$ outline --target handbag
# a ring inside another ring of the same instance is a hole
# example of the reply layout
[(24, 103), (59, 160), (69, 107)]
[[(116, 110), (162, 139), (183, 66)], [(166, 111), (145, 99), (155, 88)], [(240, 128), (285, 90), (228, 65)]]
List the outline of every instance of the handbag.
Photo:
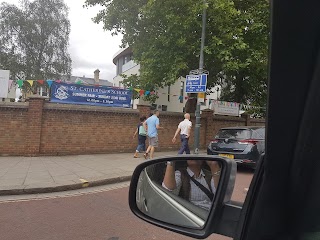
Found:
[(144, 136), (148, 135), (147, 134), (145, 129), (143, 125), (142, 124), (139, 128), (139, 135)]

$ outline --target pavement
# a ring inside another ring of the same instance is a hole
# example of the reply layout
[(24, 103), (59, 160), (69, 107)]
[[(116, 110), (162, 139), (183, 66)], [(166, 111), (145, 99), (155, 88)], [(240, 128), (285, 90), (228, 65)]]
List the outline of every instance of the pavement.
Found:
[[(32, 194), (72, 190), (87, 187), (129, 181), (136, 166), (144, 160), (143, 156), (140, 158), (133, 158), (133, 154), (123, 153), (119, 154), (79, 155), (75, 156), (50, 156), (28, 157), (0, 157), (0, 196), (7, 195)], [(155, 154), (156, 157), (163, 156), (176, 155), (178, 152), (161, 152)]]

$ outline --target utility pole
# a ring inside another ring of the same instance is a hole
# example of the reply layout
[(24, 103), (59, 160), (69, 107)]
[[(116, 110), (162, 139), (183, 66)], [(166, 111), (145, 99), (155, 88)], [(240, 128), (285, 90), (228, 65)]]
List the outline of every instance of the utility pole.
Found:
[[(206, 0), (203, 0), (204, 8), (203, 6), (202, 23), (202, 28), (201, 41), (200, 56), (198, 73), (200, 77), (205, 71), (204, 70), (204, 49), (205, 43), (206, 27), (206, 23), (207, 19), (206, 14), (207, 3)], [(200, 104), (198, 96), (197, 97), (197, 103), (196, 110), (195, 114), (196, 118), (194, 141), (194, 153), (197, 154), (199, 153), (200, 141), (200, 133), (201, 121), (200, 108)]]

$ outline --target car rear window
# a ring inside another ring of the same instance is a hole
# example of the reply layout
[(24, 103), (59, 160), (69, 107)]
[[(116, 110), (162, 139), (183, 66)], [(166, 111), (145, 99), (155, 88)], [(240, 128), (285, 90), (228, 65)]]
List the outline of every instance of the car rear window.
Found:
[(264, 139), (265, 137), (265, 128), (259, 128), (261, 129), (256, 129), (253, 131), (252, 138), (255, 139)]
[(250, 130), (240, 129), (221, 129), (215, 137), (216, 139), (221, 138), (226, 139), (224, 138), (233, 139), (249, 139), (251, 136), (251, 132)]

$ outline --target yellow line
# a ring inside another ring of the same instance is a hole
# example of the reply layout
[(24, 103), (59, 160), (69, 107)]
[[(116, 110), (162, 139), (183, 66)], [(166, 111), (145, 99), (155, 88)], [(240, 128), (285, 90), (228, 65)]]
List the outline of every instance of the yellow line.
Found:
[(84, 179), (80, 179), (80, 180), (82, 183), (82, 187), (84, 188), (89, 186), (89, 181), (88, 181)]

